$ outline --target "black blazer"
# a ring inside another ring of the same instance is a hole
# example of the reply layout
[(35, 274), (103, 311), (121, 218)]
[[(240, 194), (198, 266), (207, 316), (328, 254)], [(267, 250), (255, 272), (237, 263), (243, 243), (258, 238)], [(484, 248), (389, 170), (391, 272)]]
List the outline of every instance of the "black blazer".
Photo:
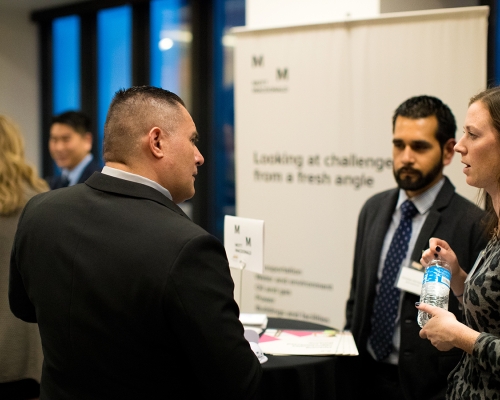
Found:
[[(345, 328), (352, 331), (360, 354), (365, 353), (368, 339), (371, 331), (371, 319), (376, 291), (377, 275), (383, 243), (398, 199), (399, 189), (393, 189), (375, 195), (366, 202), (362, 209), (359, 217), (350, 295), (346, 307), (346, 324)], [(460, 359), (462, 352), (456, 348), (448, 352), (439, 352), (430, 342), (419, 337), (420, 328), (417, 323), (417, 310), (414, 303), (419, 301), (419, 297), (405, 291), (400, 315), (401, 327), (401, 341), (399, 357), (399, 372), (401, 385), (405, 393), (405, 398), (419, 400), (444, 399), (447, 382), (447, 375)], [(450, 181), (445, 177), (445, 182), (430, 210), (418, 237), (411, 258), (419, 263), (422, 251), (427, 248), (430, 237), (436, 237), (447, 241), (455, 252), (462, 268), (467, 271), (471, 268), (479, 253), (485, 246), (487, 241), (482, 220), (485, 214), (482, 210), (456, 193)], [(462, 317), (456, 298), (450, 294), (449, 309), (460, 321)]]
[[(102, 170), (102, 166), (100, 162), (93, 158), (91, 162), (85, 167), (76, 184), (83, 183), (96, 171), (100, 172)], [(57, 176), (52, 176), (47, 179), (50, 189), (55, 189), (61, 187), (61, 175)]]
[(12, 253), (9, 299), (13, 313), (24, 321), (38, 321), (45, 357), (41, 387), (41, 399), (150, 399), (162, 398), (183, 399), (207, 398), (228, 399), (249, 399), (256, 393), (261, 375), (260, 364), (244, 338), (238, 307), (233, 298), (233, 285), (224, 248), (220, 242), (190, 220), (177, 205), (151, 187), (119, 179), (96, 172), (83, 184), (38, 195), (27, 204), (21, 217)]

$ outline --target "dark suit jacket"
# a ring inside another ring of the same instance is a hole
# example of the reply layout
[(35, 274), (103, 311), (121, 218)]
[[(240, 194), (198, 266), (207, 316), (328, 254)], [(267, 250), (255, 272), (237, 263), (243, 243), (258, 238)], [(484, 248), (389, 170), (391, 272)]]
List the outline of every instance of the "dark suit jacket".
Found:
[(182, 210), (158, 191), (150, 187), (112, 177), (97, 172), (83, 184), (38, 195), (27, 204), (21, 217), (12, 252), (9, 298), (13, 314), (26, 321), (38, 322), (45, 356), (41, 386), (41, 399), (193, 399), (197, 398), (238, 399), (252, 398), (258, 388), (261, 375), (260, 364), (244, 338), (238, 307), (233, 298), (233, 285), (224, 248), (218, 240), (189, 220)]
[[(399, 188), (376, 194), (366, 202), (361, 211), (358, 223), (353, 272), (350, 295), (346, 308), (346, 329), (351, 330), (355, 339), (360, 354), (365, 353), (368, 339), (371, 331), (371, 319), (376, 291), (377, 275), (383, 243), (398, 199)], [(420, 328), (417, 323), (417, 310), (414, 303), (419, 301), (419, 297), (405, 291), (400, 315), (401, 327), (401, 342), (399, 358), (399, 369), (400, 381), (407, 399), (419, 400), (444, 399), (447, 375), (458, 362), (462, 352), (456, 348), (448, 352), (439, 352), (430, 342), (419, 337)], [(455, 252), (462, 268), (467, 271), (471, 268), (479, 253), (485, 246), (487, 242), (482, 221), (484, 212), (467, 200), (455, 193), (454, 187), (447, 178), (430, 210), (418, 237), (412, 255), (412, 260), (419, 262), (422, 251), (428, 247), (428, 242), (431, 237), (436, 237), (447, 241)], [(461, 313), (458, 308), (458, 302), (454, 296), (450, 294), (449, 309), (461, 320)]]
[[(84, 169), (76, 184), (83, 183), (96, 171), (101, 171), (102, 167), (101, 163), (94, 158)], [(48, 178), (47, 180), (49, 184), (50, 189), (55, 189), (61, 187), (61, 175), (57, 176), (53, 176)]]

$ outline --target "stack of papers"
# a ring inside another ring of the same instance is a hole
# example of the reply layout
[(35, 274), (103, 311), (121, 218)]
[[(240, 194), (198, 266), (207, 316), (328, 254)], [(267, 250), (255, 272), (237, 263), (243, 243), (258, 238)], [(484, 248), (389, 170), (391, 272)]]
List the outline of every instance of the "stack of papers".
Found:
[(251, 329), (257, 332), (257, 333), (261, 333), (267, 327), (268, 319), (266, 314), (245, 313), (241, 313), (239, 318), (245, 329)]
[(316, 331), (310, 330), (287, 330), (267, 329), (260, 338), (259, 345), (262, 351), (267, 354), (280, 355), (337, 355), (354, 356), (359, 354), (351, 332), (346, 331), (340, 332), (333, 330)]

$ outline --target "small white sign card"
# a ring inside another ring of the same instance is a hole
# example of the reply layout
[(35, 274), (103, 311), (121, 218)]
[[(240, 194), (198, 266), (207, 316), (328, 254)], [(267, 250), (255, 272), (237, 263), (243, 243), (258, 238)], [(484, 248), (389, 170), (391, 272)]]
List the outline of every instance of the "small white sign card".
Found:
[(231, 216), (226, 215), (224, 222), (224, 244), (230, 267), (252, 272), (257, 273), (263, 273), (264, 265), (264, 221), (260, 220)]

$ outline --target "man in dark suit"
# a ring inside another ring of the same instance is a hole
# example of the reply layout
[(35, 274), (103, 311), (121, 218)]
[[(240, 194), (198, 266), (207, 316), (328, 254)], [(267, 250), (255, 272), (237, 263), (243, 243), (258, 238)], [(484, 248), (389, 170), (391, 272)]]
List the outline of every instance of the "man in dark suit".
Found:
[[(461, 264), (470, 268), (486, 243), (482, 222), (483, 211), (456, 193), (452, 184), (443, 174), (443, 167), (451, 162), (454, 152), (456, 124), (451, 110), (436, 97), (420, 96), (409, 99), (399, 106), (393, 117), (393, 169), (398, 188), (376, 194), (365, 203), (359, 217), (350, 295), (346, 307), (346, 329), (352, 331), (361, 356), (347, 361), (353, 364), (355, 376), (359, 377), (357, 398), (370, 398), (372, 394), (385, 399), (432, 400), (445, 399), (446, 376), (458, 362), (461, 352), (457, 349), (444, 353), (439, 352), (428, 342), (420, 340), (415, 303), (420, 300), (417, 294), (397, 288), (398, 276), (390, 273), (391, 269), (398, 273), (408, 271), (405, 267), (418, 266), (422, 251), (427, 248), (430, 237), (445, 238), (456, 251)], [(394, 254), (403, 247), (401, 240), (393, 245), (392, 241), (403, 218), (402, 206), (408, 199), (416, 209), (409, 221), (411, 226), (406, 249), (394, 266)], [(449, 309), (461, 320), (457, 299), (450, 294)], [(388, 293), (394, 293), (394, 313), (388, 313)], [(389, 343), (383, 344), (384, 331)]]
[(163, 89), (143, 86), (118, 91), (110, 106), (105, 126), (104, 153), (106, 164), (102, 172), (95, 172), (84, 184), (49, 192), (35, 198), (27, 204), (21, 217), (12, 252), (9, 299), (13, 313), (23, 320), (38, 322), (45, 356), (41, 386), (41, 399), (252, 399), (258, 391), (261, 375), (261, 365), (244, 337), (238, 307), (233, 298), (233, 285), (224, 248), (217, 239), (192, 222), (176, 204), (194, 196), (194, 184), (198, 168), (205, 161), (196, 146), (198, 132), (180, 97)]
[(47, 179), (51, 189), (57, 189), (63, 187), (72, 186), (78, 183), (83, 183), (91, 176), (94, 171), (101, 171), (102, 165), (91, 155), (92, 143), (92, 134), (90, 131), (90, 119), (84, 113), (77, 111), (67, 111), (53, 118), (50, 130), (49, 149), (51, 156), (56, 164), (61, 170), (61, 174)]

